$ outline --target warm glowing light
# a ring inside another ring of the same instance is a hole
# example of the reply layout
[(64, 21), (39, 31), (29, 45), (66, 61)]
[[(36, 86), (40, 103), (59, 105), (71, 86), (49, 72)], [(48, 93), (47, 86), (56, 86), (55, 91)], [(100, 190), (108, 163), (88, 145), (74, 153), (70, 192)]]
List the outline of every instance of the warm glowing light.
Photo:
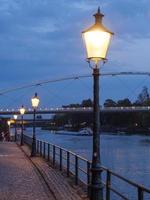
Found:
[(85, 42), (87, 53), (87, 58), (89, 59), (96, 60), (105, 59), (106, 57), (107, 52), (109, 44), (111, 39), (111, 35), (110, 33), (97, 30), (93, 31), (91, 31), (83, 33), (83, 37)]
[(18, 117), (17, 115), (16, 115), (13, 116), (16, 121)]
[(113, 33), (106, 28), (102, 23), (102, 19), (104, 15), (101, 13), (99, 8), (98, 11), (95, 15), (94, 13), (95, 20), (95, 24), (93, 25), (89, 28), (82, 32), (82, 35), (84, 40), (87, 53), (87, 58), (96, 62), (96, 64), (99, 60), (106, 59), (107, 52)]
[(7, 121), (8, 126), (12, 125), (11, 124), (11, 121), (9, 121), (11, 120)]
[(37, 108), (39, 104), (40, 101), (37, 95), (37, 93), (35, 93), (35, 96), (31, 98), (32, 106), (33, 108)]
[(19, 111), (20, 111), (20, 114), (23, 115), (24, 115), (25, 111), (25, 108), (22, 106)]

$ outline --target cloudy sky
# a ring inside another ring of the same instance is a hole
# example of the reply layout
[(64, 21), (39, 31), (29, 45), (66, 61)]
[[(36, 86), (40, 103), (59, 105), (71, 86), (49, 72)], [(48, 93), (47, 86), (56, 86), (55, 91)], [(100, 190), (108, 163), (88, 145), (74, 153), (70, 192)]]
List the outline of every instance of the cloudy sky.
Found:
[[(142, 71), (150, 72), (150, 1), (148, 0), (70, 0), (0, 0), (0, 67), (1, 73), (0, 90), (30, 83), (40, 80), (46, 80), (75, 75), (92, 74), (91, 70), (86, 62), (86, 56), (81, 34), (82, 30), (90, 26), (94, 21), (93, 15), (99, 6), (102, 12), (105, 16), (103, 21), (106, 26), (115, 33), (108, 54), (108, 62), (100, 68), (102, 72)], [(27, 89), (6, 94), (1, 96), (0, 101), (1, 107), (18, 107), (21, 103), (29, 107), (31, 96), (37, 91), (41, 99), (41, 106), (60, 106), (58, 105), (80, 102), (86, 98), (92, 97), (92, 78), (78, 80), (71, 80)], [(130, 98), (133, 102), (144, 85), (149, 87), (150, 83), (148, 76), (136, 76), (110, 77), (101, 77), (101, 103), (108, 98), (112, 98), (115, 100), (125, 98)]]

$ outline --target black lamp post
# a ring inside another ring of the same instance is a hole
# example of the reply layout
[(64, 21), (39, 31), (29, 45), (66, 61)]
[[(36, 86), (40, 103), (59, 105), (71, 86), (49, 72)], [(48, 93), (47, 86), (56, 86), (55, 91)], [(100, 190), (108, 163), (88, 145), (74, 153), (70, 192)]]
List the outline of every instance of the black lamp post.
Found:
[(23, 143), (23, 127), (24, 129), (23, 124), (23, 116), (25, 112), (25, 109), (23, 105), (22, 106), (19, 111), (20, 111), (21, 117), (21, 137), (20, 144), (22, 147)]
[(17, 140), (17, 122), (16, 121), (18, 116), (16, 115), (12, 116), (14, 117), (15, 125), (15, 143)]
[(95, 20), (95, 24), (89, 28), (82, 32), (83, 38), (85, 43), (87, 54), (87, 58), (89, 62), (94, 62), (93, 71), (93, 80), (94, 84), (93, 89), (93, 144), (92, 161), (91, 174), (92, 172), (91, 182), (89, 186), (90, 192), (90, 200), (103, 200), (103, 187), (101, 179), (101, 175), (102, 171), (101, 167), (100, 150), (100, 138), (99, 134), (100, 128), (100, 118), (99, 97), (99, 74), (100, 76), (99, 63), (100, 61), (104, 61), (106, 58), (107, 51), (110, 43), (111, 37), (113, 33), (103, 26), (102, 21), (102, 19), (104, 15), (101, 13), (99, 8), (98, 7), (98, 11), (95, 15), (94, 13)]
[(11, 120), (9, 120), (7, 121), (8, 127), (8, 132), (10, 138), (10, 132)]
[(31, 98), (31, 101), (34, 113), (33, 111), (33, 131), (32, 144), (31, 155), (32, 157), (36, 156), (36, 110), (38, 106), (40, 101), (37, 95), (37, 93), (35, 93), (35, 96)]

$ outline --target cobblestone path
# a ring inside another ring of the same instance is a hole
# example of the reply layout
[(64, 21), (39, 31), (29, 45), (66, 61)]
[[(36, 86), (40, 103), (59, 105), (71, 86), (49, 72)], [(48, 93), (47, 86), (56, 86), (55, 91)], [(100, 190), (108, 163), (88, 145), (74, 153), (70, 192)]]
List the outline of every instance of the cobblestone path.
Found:
[(20, 149), (18, 147), (15, 143), (11, 143), (3, 142), (5, 143), (0, 143), (0, 200), (48, 200), (53, 200), (55, 199), (48, 189), (44, 181), (36, 169), (33, 165)]
[[(37, 156), (38, 157), (35, 157), (31, 158), (32, 161), (36, 166), (44, 177), (48, 184), (56, 199), (59, 200), (89, 200), (85, 194), (82, 190), (80, 186), (75, 186), (70, 179), (66, 177), (66, 173), (64, 174), (57, 169), (52, 167), (51, 166), (49, 162), (49, 164), (43, 159)], [(22, 148), (27, 155), (30, 155), (30, 151), (28, 147), (25, 144)]]

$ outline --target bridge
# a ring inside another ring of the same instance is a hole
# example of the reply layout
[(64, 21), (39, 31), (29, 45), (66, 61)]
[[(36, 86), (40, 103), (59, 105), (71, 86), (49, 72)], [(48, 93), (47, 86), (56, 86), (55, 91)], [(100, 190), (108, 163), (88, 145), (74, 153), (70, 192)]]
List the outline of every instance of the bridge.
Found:
[[(45, 108), (43, 109), (41, 108), (36, 111), (37, 114), (50, 114), (72, 113), (89, 113), (93, 112), (93, 108), (91, 107), (68, 107), (64, 108), (62, 107), (58, 107), (56, 108)], [(123, 107), (102, 107), (100, 108), (100, 112), (104, 113), (117, 112), (150, 112), (150, 106), (135, 106), (125, 107), (121, 106)], [(9, 109), (3, 110), (5, 109), (0, 109), (0, 115), (11, 115), (15, 114), (19, 115), (20, 114), (19, 109)], [(28, 110), (27, 108), (25, 114), (33, 114), (33, 111), (30, 107)]]

